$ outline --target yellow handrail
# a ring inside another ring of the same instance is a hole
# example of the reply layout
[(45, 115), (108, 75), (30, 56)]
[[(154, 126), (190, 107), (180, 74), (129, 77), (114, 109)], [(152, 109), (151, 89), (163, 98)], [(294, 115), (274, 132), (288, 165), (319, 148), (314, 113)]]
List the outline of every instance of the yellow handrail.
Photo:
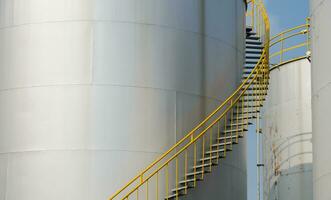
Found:
[[(270, 50), (271, 54), (269, 58), (271, 62), (276, 62), (270, 65), (272, 65), (272, 70), (280, 66), (288, 63), (291, 62), (302, 59), (311, 56), (306, 52), (310, 52), (310, 20), (311, 19), (307, 18), (306, 23), (286, 30), (270, 38)], [(306, 53), (305, 51), (306, 55), (292, 55), (286, 52), (293, 52), (293, 50), (301, 49), (305, 47)], [(295, 39), (300, 41), (295, 44), (296, 45), (286, 46), (286, 43), (293, 42)], [(306, 36), (305, 39), (299, 38), (299, 36)], [(285, 56), (290, 57), (288, 58), (284, 58)], [(280, 47), (276, 46), (279, 45)]]
[[(205, 136), (209, 134), (209, 138), (210, 149), (212, 149), (212, 136), (214, 127), (218, 130), (221, 124), (221, 120), (227, 121), (230, 110), (232, 120), (233, 110), (238, 110), (239, 108), (234, 109), (240, 101), (245, 99), (245, 95), (250, 87), (256, 96), (261, 91), (257, 89), (266, 89), (269, 70), (269, 34), (270, 26), (268, 16), (263, 4), (260, 0), (252, 0), (248, 2), (254, 11), (251, 13), (257, 13), (258, 17), (254, 19), (255, 23), (251, 26), (261, 39), (264, 46), (261, 57), (256, 65), (249, 75), (231, 95), (218, 107), (199, 124), (184, 137), (141, 172), (137, 176), (132, 179), (123, 187), (110, 197), (110, 200), (120, 199), (127, 200), (135, 195), (137, 200), (141, 194), (138, 192), (143, 190), (147, 200), (150, 192), (149, 187), (151, 181), (156, 181), (156, 192), (157, 200), (160, 193), (159, 186), (160, 186), (159, 182), (161, 179), (160, 175), (163, 169), (164, 170), (165, 180), (165, 195), (169, 195), (169, 187), (170, 181), (169, 172), (171, 163), (175, 165), (175, 182), (173, 186), (178, 187), (179, 167), (179, 157), (183, 155), (184, 159), (185, 167), (183, 171), (187, 172), (189, 148), (193, 147), (194, 160), (193, 165), (196, 170), (198, 145), (199, 140), (202, 144), (202, 154), (205, 155)], [(235, 136), (238, 140), (239, 132), (237, 131)], [(245, 110), (247, 107), (242, 106), (240, 109)], [(194, 175), (194, 186), (196, 181), (196, 175)], [(178, 199), (178, 191), (175, 198)], [(204, 168), (203, 166), (202, 175), (204, 174)]]

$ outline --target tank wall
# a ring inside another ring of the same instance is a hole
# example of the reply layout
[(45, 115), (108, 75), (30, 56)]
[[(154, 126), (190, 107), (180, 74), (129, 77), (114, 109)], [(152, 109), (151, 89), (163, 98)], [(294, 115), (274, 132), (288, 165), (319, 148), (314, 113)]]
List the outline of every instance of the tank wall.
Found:
[(311, 0), (310, 4), (312, 23), (312, 88), (313, 122), (313, 129), (314, 135), (313, 139), (314, 149), (314, 199), (325, 200), (331, 199), (330, 187), (331, 183), (331, 158), (329, 153), (331, 150), (330, 139), (331, 141), (331, 132), (329, 127), (330, 123), (330, 119), (331, 105), (330, 107), (331, 92), (330, 81), (331, 83), (330, 71), (331, 73), (330, 62), (331, 30), (330, 21), (331, 15), (330, 11), (331, 7), (331, 0)]
[[(70, 200), (81, 199), (103, 200), (113, 193), (185, 134), (233, 91), (239, 80), (239, 73), (244, 61), (244, 4), (242, 0), (229, 1), (169, 0), (58, 0), (54, 1), (36, 0), (0, 0), (0, 90), (0, 126), (2, 130), (0, 134), (0, 200), (10, 200), (23, 199), (29, 200), (54, 199)], [(227, 171), (246, 170), (245, 163), (234, 160), (234, 166)], [(247, 185), (241, 180), (237, 180), (237, 185)]]
[(298, 200), (310, 200), (313, 198), (312, 179), (312, 126), (311, 101), (311, 65), (309, 61), (304, 59), (281, 66), (270, 73), (270, 81), (268, 94), (263, 112), (263, 163), (265, 164), (263, 176), (264, 188), (264, 199), (270, 199), (285, 200), (289, 199)]

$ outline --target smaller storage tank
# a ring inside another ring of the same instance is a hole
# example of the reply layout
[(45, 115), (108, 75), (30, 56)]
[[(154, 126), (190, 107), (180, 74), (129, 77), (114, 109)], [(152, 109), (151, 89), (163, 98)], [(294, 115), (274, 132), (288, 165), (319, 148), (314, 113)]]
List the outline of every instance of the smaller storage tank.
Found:
[(264, 184), (264, 199), (269, 200), (313, 200), (312, 159), (312, 125), (311, 102), (311, 66), (308, 60), (305, 58), (300, 60), (288, 63), (271, 70), (270, 75), (270, 84), (263, 115), (264, 116), (263, 129), (263, 150), (264, 172), (263, 176)]

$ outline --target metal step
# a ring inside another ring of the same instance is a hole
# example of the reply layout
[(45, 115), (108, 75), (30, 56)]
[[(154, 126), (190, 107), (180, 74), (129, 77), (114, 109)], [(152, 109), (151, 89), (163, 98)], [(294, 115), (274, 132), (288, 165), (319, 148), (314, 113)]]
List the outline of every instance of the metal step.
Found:
[(215, 165), (212, 163), (204, 163), (204, 164), (193, 166), (193, 169), (197, 169), (213, 166), (211, 165)]
[(252, 27), (247, 27), (246, 30), (246, 34), (252, 34), (256, 35), (257, 33), (253, 31)]
[(268, 94), (266, 93), (258, 93), (254, 94), (250, 93), (246, 93), (242, 95), (245, 96), (265, 96)]
[[(194, 179), (189, 179), (180, 181), (179, 184), (183, 185), (187, 184), (187, 185), (191, 183), (194, 183), (196, 181), (200, 181), (203, 179), (195, 178), (197, 179), (192, 178)], [(188, 187), (190, 188), (189, 185)]]
[(226, 142), (220, 142), (222, 143), (217, 143), (212, 145), (213, 148), (219, 147), (218, 148), (222, 146), (229, 145), (233, 144), (231, 143), (233, 142), (228, 142), (224, 143)]
[[(245, 70), (244, 69), (243, 74), (248, 75), (252, 73), (252, 72), (252, 70)], [(256, 74), (256, 72), (255, 72), (252, 74)]]
[(262, 53), (262, 51), (256, 51), (246, 50), (245, 53), (248, 54), (257, 54), (261, 55)]
[[(265, 83), (259, 84), (262, 86), (268, 86), (269, 82), (268, 81)], [(244, 85), (246, 85), (250, 84), (251, 80), (250, 82), (246, 82), (246, 84)], [(250, 87), (253, 87), (254, 85), (255, 84), (251, 84)], [(244, 80), (243, 78), (241, 83), (243, 83), (245, 79)]]
[(258, 49), (256, 50), (262, 50), (264, 47), (260, 45), (246, 45), (246, 49), (256, 49), (254, 50)]
[(246, 28), (246, 32), (250, 32), (254, 29), (252, 27), (248, 26)]
[(184, 190), (184, 192), (187, 188), (188, 190), (188, 186), (181, 186), (183, 187), (179, 187), (171, 190), (174, 194), (175, 193), (176, 196), (176, 193), (179, 193)]
[(238, 117), (238, 120), (245, 120), (249, 119), (247, 120), (252, 119), (256, 119), (256, 116), (252, 115), (247, 116), (241, 115)]
[(263, 105), (263, 101), (259, 99), (255, 99), (257, 100), (249, 102), (244, 102), (244, 105), (242, 105), (242, 103), (237, 105), (238, 108), (242, 109), (243, 107), (245, 108), (254, 106), (258, 106), (262, 107)]
[[(241, 116), (244, 120), (247, 116), (250, 117), (255, 118), (257, 113), (252, 114), (254, 113), (246, 113), (242, 114), (240, 113), (238, 114), (240, 119)], [(237, 112), (234, 116), (236, 117), (237, 116)]]
[(236, 116), (232, 116), (232, 121), (235, 123), (232, 123), (226, 126), (228, 128), (226, 129), (231, 129), (231, 127), (234, 128), (236, 128), (240, 126), (241, 129), (243, 125), (244, 126), (248, 125), (247, 124), (246, 122), (238, 122), (237, 124), (237, 120)]
[(256, 114), (260, 112), (259, 110), (256, 110), (252, 111), (245, 112), (233, 113), (236, 115), (237, 114), (241, 115), (250, 114)]
[(245, 103), (250, 102), (254, 102), (258, 100), (264, 101), (267, 99), (263, 98), (259, 99), (258, 98), (254, 98), (252, 99), (251, 98), (242, 100), (239, 101), (240, 103), (245, 102), (243, 103), (247, 102)]
[(246, 56), (246, 59), (260, 59), (262, 57), (260, 56)]
[(245, 65), (244, 68), (245, 69), (249, 70), (253, 70), (255, 67), (256, 66), (249, 66)]
[(177, 194), (179, 195), (175, 194), (173, 194), (168, 196), (164, 199), (167, 200), (173, 199), (177, 198), (177, 195), (179, 197), (185, 195), (183, 194)]
[(248, 105), (243, 107), (241, 106), (237, 106), (239, 110), (240, 109), (241, 111), (241, 109), (246, 108), (255, 108), (260, 107), (258, 108), (263, 107), (263, 104), (259, 104), (261, 105)]
[(230, 140), (236, 138), (236, 136), (222, 136), (217, 139), (219, 140)]
[(256, 66), (257, 62), (258, 61), (245, 61), (246, 64), (255, 64)]
[[(246, 44), (251, 45), (257, 45), (261, 46), (262, 44), (262, 42), (256, 41), (254, 41), (246, 40)], [(246, 47), (247, 49), (247, 46)]]
[[(225, 149), (215, 149), (217, 150), (208, 151), (204, 154), (209, 154), (210, 155), (216, 153), (221, 153), (225, 151)], [(233, 151), (227, 148), (226, 150), (229, 151)]]
[(245, 86), (244, 88), (241, 88), (241, 90), (251, 91), (255, 91), (268, 90), (266, 88), (258, 87), (260, 88), (248, 87), (247, 90)]
[(202, 170), (198, 171), (189, 173), (186, 174), (187, 177), (191, 177), (195, 175), (196, 176), (201, 175), (206, 173), (210, 173), (211, 171), (205, 169), (203, 172)]
[[(249, 73), (253, 71), (254, 67), (255, 66), (249, 66), (249, 68), (245, 68), (244, 66), (243, 71), (244, 72), (249, 72)], [(249, 69), (250, 68), (252, 69)]]
[(257, 65), (255, 64), (246, 63), (244, 66), (253, 67), (255, 67)]
[[(242, 86), (245, 87), (241, 90), (244, 90), (246, 86), (247, 87), (248, 85), (248, 90), (249, 91), (245, 90), (250, 93), (254, 92), (255, 93), (254, 91), (256, 91), (257, 88), (253, 89), (255, 90), (250, 90), (249, 88), (253, 88), (257, 86), (253, 84), (249, 85), (251, 81), (251, 79), (248, 80), (250, 81), (246, 83)], [(259, 89), (260, 87), (263, 91), (265, 87), (266, 88), (264, 92), (262, 93), (267, 93), (268, 89), (269, 88), (267, 84), (264, 84), (259, 87)], [(261, 92), (261, 90), (257, 90), (257, 91)], [(243, 81), (245, 80), (244, 78)]]
[(210, 155), (208, 155), (204, 158), (199, 160), (200, 162), (205, 161), (203, 162), (208, 161), (218, 159), (224, 158), (223, 154), (224, 155), (223, 153), (219, 154), (218, 156), (216, 155), (210, 157)]
[(246, 39), (250, 37), (250, 36), (254, 36), (258, 35), (254, 32), (246, 32)]
[(223, 129), (222, 133), (224, 134), (229, 133), (233, 133), (240, 132), (249, 131), (247, 129), (243, 128), (238, 128), (240, 129), (236, 129), (226, 130), (224, 131)]
[[(244, 77), (243, 75), (241, 79), (244, 80), (248, 78), (251, 79), (252, 79), (256, 76), (253, 76), (249, 77), (249, 75), (244, 75)], [(270, 79), (270, 77), (267, 77), (267, 79)]]
[[(246, 89), (247, 93), (267, 93), (267, 91), (268, 89), (266, 84), (262, 85), (257, 85), (253, 84), (255, 85), (251, 84), (253, 85), (244, 84), (243, 87), (242, 89), (241, 87), (241, 91)], [(245, 80), (248, 78), (246, 76), (246, 79), (242, 79)], [(248, 80), (251, 81), (250, 77)], [(247, 90), (246, 88), (247, 86)], [(262, 92), (263, 91), (265, 92)]]
[[(232, 127), (241, 126), (251, 125), (253, 124), (249, 122), (247, 123), (244, 122), (240, 123), (234, 123), (227, 126), (227, 127), (231, 127), (232, 125)], [(237, 121), (237, 118), (235, 117), (231, 118), (236, 121)], [(239, 117), (238, 118), (239, 120)]]
[(246, 39), (253, 40), (260, 40), (260, 37), (251, 35), (247, 37), (246, 38)]

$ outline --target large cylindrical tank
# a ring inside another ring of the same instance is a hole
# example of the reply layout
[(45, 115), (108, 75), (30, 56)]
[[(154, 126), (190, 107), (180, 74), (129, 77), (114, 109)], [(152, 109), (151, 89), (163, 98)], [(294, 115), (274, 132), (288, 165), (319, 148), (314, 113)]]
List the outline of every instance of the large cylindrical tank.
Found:
[[(0, 200), (104, 200), (112, 194), (184, 135), (234, 90), (240, 79), (240, 69), (244, 64), (245, 4), (243, 0), (80, 0), (1, 0), (0, 5), (0, 195)], [(245, 148), (244, 143), (238, 150), (238, 156), (228, 160), (223, 169), (228, 178), (219, 181), (225, 191), (229, 191), (229, 199), (246, 199), (246, 181), (241, 181), (246, 178)]]
[(331, 155), (330, 157), (331, 147), (330, 143), (331, 139), (330, 119), (331, 107), (331, 75), (330, 61), (331, 33), (331, 25), (330, 21), (331, 17), (331, 0), (310, 0), (310, 4), (312, 25), (312, 100), (313, 122), (313, 130), (314, 134), (313, 138), (314, 166), (314, 200), (327, 200), (331, 199), (331, 194), (330, 190), (331, 182)]
[(263, 117), (263, 155), (264, 171), (263, 175), (264, 191), (264, 199), (271, 200), (310, 200), (313, 198), (312, 161), (312, 132), (311, 99), (311, 63), (306, 59), (301, 60), (282, 65), (270, 72), (270, 81), (268, 93), (264, 109)]

